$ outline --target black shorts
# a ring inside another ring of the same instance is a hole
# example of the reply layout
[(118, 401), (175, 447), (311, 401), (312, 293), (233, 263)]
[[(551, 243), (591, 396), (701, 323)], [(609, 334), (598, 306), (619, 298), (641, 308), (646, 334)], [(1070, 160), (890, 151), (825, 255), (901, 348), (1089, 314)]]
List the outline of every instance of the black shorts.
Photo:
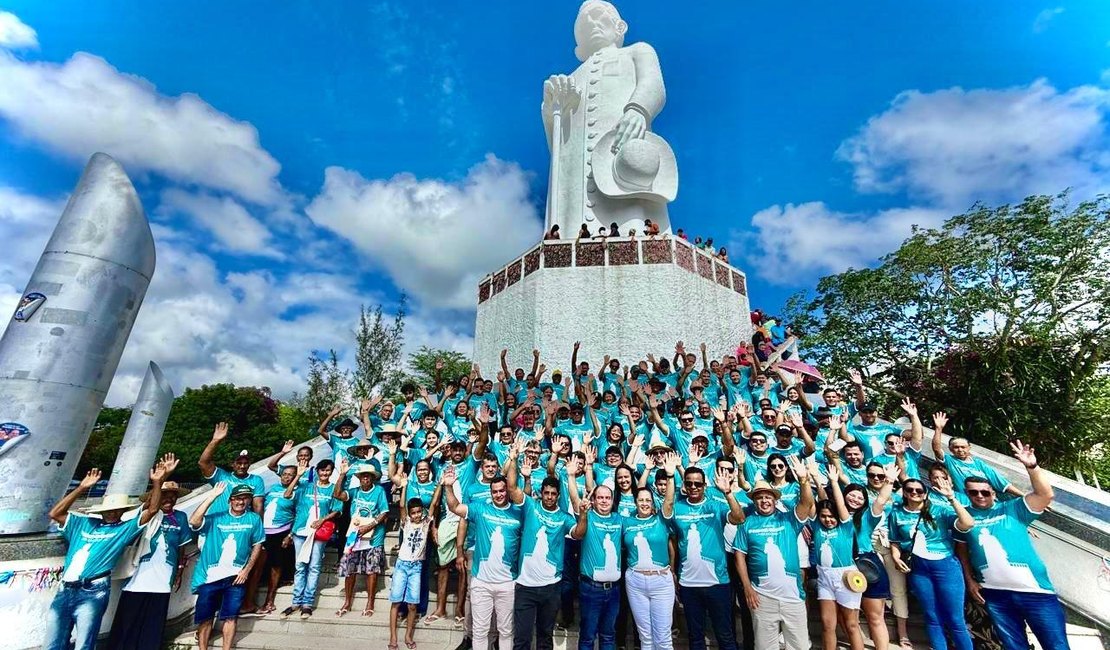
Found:
[(283, 547), (283, 543), (290, 531), (288, 531), (277, 533), (267, 534), (263, 543), (263, 548), (266, 552), (265, 569), (269, 570), (276, 569), (280, 569), (292, 562), (293, 556), (293, 545), (290, 543), (288, 547)]

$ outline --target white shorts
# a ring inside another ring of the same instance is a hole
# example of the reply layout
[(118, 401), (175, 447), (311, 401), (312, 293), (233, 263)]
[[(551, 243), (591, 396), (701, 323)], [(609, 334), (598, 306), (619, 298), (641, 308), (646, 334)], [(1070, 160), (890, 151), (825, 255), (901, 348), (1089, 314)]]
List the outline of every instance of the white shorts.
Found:
[(851, 591), (844, 583), (844, 574), (856, 567), (833, 568), (817, 566), (817, 600), (834, 600), (839, 605), (848, 609), (860, 609), (862, 594)]

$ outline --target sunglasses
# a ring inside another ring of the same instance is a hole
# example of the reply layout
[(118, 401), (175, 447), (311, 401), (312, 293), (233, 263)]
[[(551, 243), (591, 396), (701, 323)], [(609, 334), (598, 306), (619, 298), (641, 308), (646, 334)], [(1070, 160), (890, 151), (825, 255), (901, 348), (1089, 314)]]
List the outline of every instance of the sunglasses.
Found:
[(753, 438), (750, 440), (750, 444), (767, 444), (767, 443), (766, 439), (764, 439), (760, 438), (760, 439)]
[(680, 418), (679, 421), (684, 423), (689, 422), (693, 422), (694, 420), (692, 417), (690, 418)]
[(685, 481), (684, 486), (688, 489), (700, 489), (704, 487), (706, 483), (689, 481)]
[(786, 469), (786, 465), (782, 464), (770, 464), (768, 467), (771, 469)]
[(970, 497), (988, 497), (992, 495), (993, 491), (989, 489), (968, 489), (964, 491)]
[(868, 473), (867, 476), (868, 479), (883, 479), (885, 478), (885, 474)]
[(908, 495), (924, 495), (926, 492), (926, 490), (921, 488), (907, 487), (909, 488), (903, 488), (903, 492)]

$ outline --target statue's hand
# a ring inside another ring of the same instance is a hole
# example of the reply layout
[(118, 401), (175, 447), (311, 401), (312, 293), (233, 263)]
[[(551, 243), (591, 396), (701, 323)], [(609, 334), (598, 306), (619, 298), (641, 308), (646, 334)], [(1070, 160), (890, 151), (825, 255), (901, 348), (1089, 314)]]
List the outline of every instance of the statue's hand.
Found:
[(557, 74), (550, 77), (544, 83), (544, 107), (548, 110), (554, 110), (556, 106), (573, 110), (577, 105), (578, 93), (572, 78), (567, 75)]
[(635, 109), (630, 108), (625, 110), (624, 114), (616, 127), (617, 136), (614, 141), (612, 148), (612, 153), (618, 153), (628, 140), (643, 138), (646, 131), (646, 120), (643, 114)]

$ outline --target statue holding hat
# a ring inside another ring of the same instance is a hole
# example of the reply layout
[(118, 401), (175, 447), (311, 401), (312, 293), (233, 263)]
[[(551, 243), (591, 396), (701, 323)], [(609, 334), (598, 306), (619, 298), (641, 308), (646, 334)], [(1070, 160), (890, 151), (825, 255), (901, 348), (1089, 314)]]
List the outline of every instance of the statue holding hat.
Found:
[(652, 122), (665, 105), (666, 94), (658, 58), (652, 46), (642, 42), (623, 45), (628, 26), (611, 3), (603, 0), (587, 0), (580, 7), (574, 27), (575, 55), (582, 64), (570, 75), (554, 74), (544, 84), (544, 97), (541, 112), (553, 158), (547, 208), (546, 229), (558, 224), (563, 232), (577, 232), (583, 223), (592, 230), (603, 224), (618, 223), (621, 233), (633, 229), (646, 233), (648, 220), (665, 233), (671, 232), (666, 204), (676, 198), (678, 177), (675, 156), (667, 142), (652, 131)]

